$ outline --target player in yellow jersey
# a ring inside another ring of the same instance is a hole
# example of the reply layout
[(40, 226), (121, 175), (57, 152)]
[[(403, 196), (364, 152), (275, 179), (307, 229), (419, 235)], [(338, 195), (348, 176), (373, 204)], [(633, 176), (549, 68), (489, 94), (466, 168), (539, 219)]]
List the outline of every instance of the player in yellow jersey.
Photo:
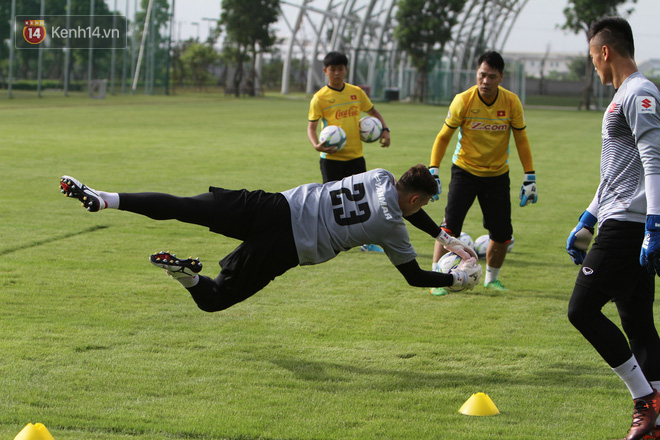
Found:
[[(443, 126), (436, 138), (431, 155), (430, 170), (436, 177), (440, 193), (441, 189), (438, 168), (454, 133), (458, 128), (459, 134), (457, 145), (452, 157), (451, 177), (442, 229), (454, 236), (460, 235), (466, 215), (477, 197), (482, 211), (484, 227), (489, 231), (490, 240), (486, 256), (487, 270), (484, 286), (497, 290), (507, 290), (498, 278), (512, 235), (510, 188), (508, 157), (509, 153), (509, 140), (512, 132), (525, 175), (520, 194), (520, 207), (537, 201), (536, 179), (521, 101), (518, 96), (500, 86), (503, 78), (504, 62), (500, 54), (492, 50), (481, 55), (477, 62), (477, 84), (454, 97)], [(434, 265), (445, 252), (436, 245), (433, 259)], [(444, 294), (443, 290), (433, 289), (432, 294)]]
[[(366, 93), (360, 87), (344, 82), (348, 69), (348, 60), (345, 54), (338, 52), (329, 52), (323, 60), (324, 67), (323, 71), (328, 80), (328, 84), (319, 90), (311, 99), (309, 112), (307, 134), (314, 149), (320, 152), (320, 166), (323, 183), (339, 180), (349, 176), (367, 171), (366, 164), (363, 154), (362, 142), (360, 138), (359, 122), (362, 111), (380, 120), (383, 130), (380, 140), (381, 147), (390, 147), (390, 130), (380, 112), (376, 110)], [(328, 147), (319, 141), (317, 132), (319, 120), (323, 123), (321, 128), (331, 125), (340, 126), (346, 134), (347, 140), (345, 146), (341, 151), (337, 151), (336, 147)], [(364, 251), (384, 252), (380, 247), (372, 244), (365, 244), (360, 249)]]
[[(336, 180), (340, 180), (351, 175), (367, 171), (363, 153), (359, 130), (359, 122), (362, 111), (379, 119), (383, 127), (383, 133), (380, 140), (381, 146), (386, 147), (390, 146), (390, 136), (389, 129), (382, 116), (375, 108), (367, 95), (361, 88), (344, 82), (347, 71), (348, 58), (343, 54), (338, 52), (330, 52), (324, 59), (324, 73), (328, 80), (328, 84), (319, 90), (313, 97), (310, 104), (308, 130), (308, 137), (314, 149), (320, 152), (320, 166), (323, 179), (323, 183)], [(319, 121), (323, 122), (321, 128), (331, 125), (338, 125), (345, 131), (347, 138), (346, 146), (338, 153), (334, 147), (327, 147), (318, 140), (317, 130)]]

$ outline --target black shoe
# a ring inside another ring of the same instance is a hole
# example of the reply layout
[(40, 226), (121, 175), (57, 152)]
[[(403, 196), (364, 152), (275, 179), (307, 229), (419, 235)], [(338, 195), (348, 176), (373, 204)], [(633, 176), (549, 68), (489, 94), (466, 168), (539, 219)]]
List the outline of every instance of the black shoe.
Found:
[(175, 254), (164, 251), (152, 254), (149, 258), (149, 261), (154, 265), (167, 271), (168, 274), (174, 278), (193, 277), (202, 270), (202, 264), (198, 258), (178, 259)]
[(69, 197), (76, 197), (89, 212), (96, 212), (107, 207), (107, 203), (102, 199), (98, 192), (88, 187), (72, 177), (66, 175), (61, 177), (60, 182), (60, 188), (62, 193)]

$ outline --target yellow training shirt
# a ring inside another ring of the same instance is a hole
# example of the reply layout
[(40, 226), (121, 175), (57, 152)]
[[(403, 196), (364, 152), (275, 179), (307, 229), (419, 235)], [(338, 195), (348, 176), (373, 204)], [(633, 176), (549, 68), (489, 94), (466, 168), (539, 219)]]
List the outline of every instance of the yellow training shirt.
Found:
[(453, 163), (472, 174), (483, 177), (500, 176), (508, 171), (509, 143), (510, 135), (513, 130), (519, 156), (525, 172), (534, 170), (529, 142), (524, 130), (526, 126), (521, 102), (517, 95), (499, 86), (496, 100), (490, 105), (484, 103), (478, 93), (478, 87), (475, 85), (464, 92), (456, 95), (450, 106), (448, 115), (434, 145), (430, 165), (438, 166), (443, 157), (454, 130), (459, 129), (458, 141), (452, 159)]
[(339, 126), (345, 131), (347, 138), (346, 144), (342, 150), (333, 154), (321, 153), (321, 157), (326, 159), (344, 161), (355, 159), (363, 156), (362, 145), (359, 129), (359, 123), (361, 112), (367, 112), (373, 108), (373, 104), (361, 88), (344, 82), (343, 90), (333, 89), (327, 85), (320, 89), (311, 99), (308, 121), (316, 121), (321, 120), (322, 124), (321, 129), (329, 125)]

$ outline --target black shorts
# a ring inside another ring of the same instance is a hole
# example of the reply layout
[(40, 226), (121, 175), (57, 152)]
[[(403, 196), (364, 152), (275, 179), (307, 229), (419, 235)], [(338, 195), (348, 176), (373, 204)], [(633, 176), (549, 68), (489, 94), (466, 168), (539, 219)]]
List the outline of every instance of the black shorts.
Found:
[(320, 159), (320, 168), (323, 180), (323, 183), (340, 180), (346, 177), (361, 173), (366, 172), (366, 162), (363, 156), (352, 160), (343, 161), (324, 159)]
[(269, 193), (262, 191), (232, 190), (212, 187), (208, 190), (213, 193), (215, 201), (215, 211), (214, 220), (210, 227), (210, 231), (244, 241), (237, 248), (220, 261), (223, 288), (236, 297), (237, 302), (250, 296), (263, 288), (273, 279), (293, 267), (297, 266), (299, 262), (292, 229), (290, 208), (287, 199), (280, 193)]
[(451, 174), (444, 219), (441, 226), (447, 229), (455, 236), (459, 236), (462, 230), (463, 224), (468, 212), (477, 197), (483, 214), (483, 227), (489, 231), (490, 239), (496, 242), (503, 243), (507, 242), (511, 239), (513, 232), (511, 219), (510, 181), (508, 172), (499, 176), (491, 177), (482, 177), (476, 176), (455, 165), (452, 165)]
[(575, 284), (579, 286), (616, 300), (625, 300), (633, 297), (653, 300), (655, 287), (653, 275), (640, 265), (639, 259), (641, 247), (645, 232), (645, 224), (641, 223), (611, 220), (607, 220), (599, 228), (593, 245), (587, 254), (576, 280)]

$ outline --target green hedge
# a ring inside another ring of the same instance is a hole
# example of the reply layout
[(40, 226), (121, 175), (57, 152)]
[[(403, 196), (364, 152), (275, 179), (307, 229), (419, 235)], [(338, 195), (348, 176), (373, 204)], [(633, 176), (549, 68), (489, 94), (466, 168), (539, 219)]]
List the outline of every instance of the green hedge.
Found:
[[(12, 82), (12, 89), (17, 90), (32, 90), (36, 91), (38, 88), (38, 82), (35, 80), (20, 80)], [(64, 86), (62, 82), (58, 80), (48, 79), (43, 79), (41, 82), (42, 89), (63, 89)], [(69, 83), (69, 90), (74, 91), (80, 91), (86, 89), (86, 81), (74, 81)], [(0, 87), (4, 89), (8, 88), (8, 83), (3, 83)]]

